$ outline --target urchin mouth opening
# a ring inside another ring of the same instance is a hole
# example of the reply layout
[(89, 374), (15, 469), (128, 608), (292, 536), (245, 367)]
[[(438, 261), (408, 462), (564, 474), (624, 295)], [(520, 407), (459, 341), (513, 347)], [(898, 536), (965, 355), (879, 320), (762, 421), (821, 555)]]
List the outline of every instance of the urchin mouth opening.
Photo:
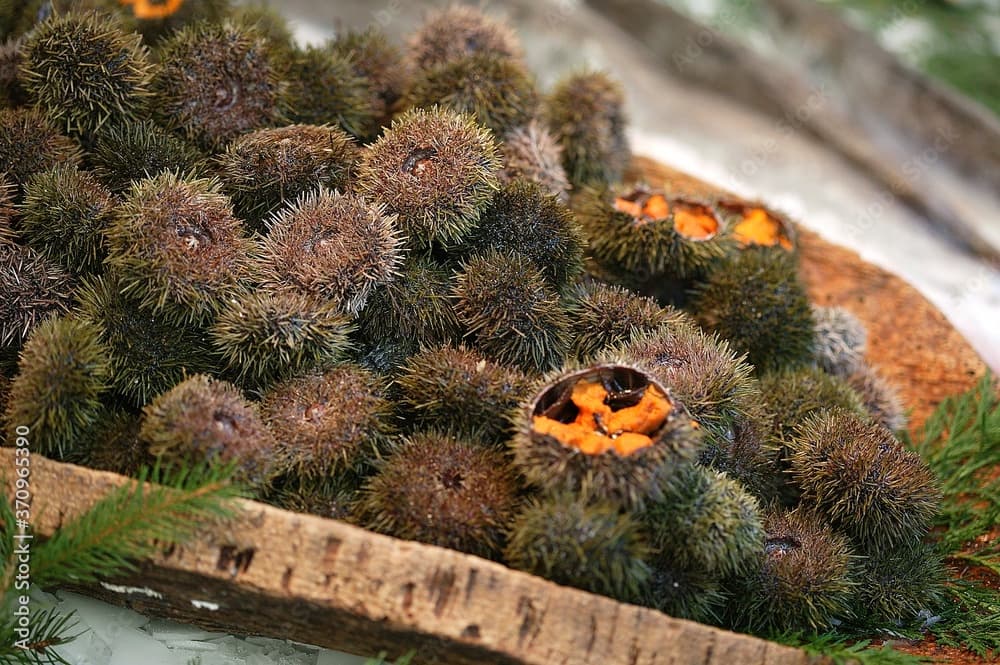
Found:
[(449, 469), (441, 473), (440, 480), (442, 485), (448, 489), (459, 489), (463, 487), (464, 483), (464, 475), (457, 469)]
[(400, 167), (401, 172), (418, 177), (423, 175), (430, 165), (433, 159), (438, 153), (436, 148), (429, 146), (423, 146), (412, 149)]
[(729, 202), (720, 204), (727, 212), (736, 215), (738, 219), (733, 227), (733, 235), (741, 246), (779, 246), (788, 251), (794, 249), (790, 234), (785, 222), (762, 207), (749, 205), (737, 202)]
[(802, 544), (798, 539), (790, 536), (783, 536), (779, 537), (769, 538), (765, 539), (764, 550), (765, 554), (773, 558), (779, 558), (791, 553), (801, 548)]
[(610, 451), (627, 456), (652, 445), (674, 410), (669, 397), (642, 372), (625, 366), (607, 365), (578, 372), (545, 389), (537, 399), (532, 414), (532, 427), (535, 434), (553, 438), (563, 445), (589, 455), (597, 455)]
[(176, 235), (180, 238), (187, 249), (196, 250), (203, 246), (209, 245), (213, 243), (214, 239), (209, 231), (196, 225), (181, 225), (176, 228)]

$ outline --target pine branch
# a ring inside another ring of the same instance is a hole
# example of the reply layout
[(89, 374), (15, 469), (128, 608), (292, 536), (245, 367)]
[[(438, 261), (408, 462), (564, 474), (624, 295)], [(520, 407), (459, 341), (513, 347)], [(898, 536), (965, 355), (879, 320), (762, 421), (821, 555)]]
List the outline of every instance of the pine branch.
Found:
[(415, 656), (415, 651), (409, 651), (398, 659), (394, 663), (390, 663), (386, 660), (387, 654), (386, 652), (381, 652), (375, 657), (365, 661), (364, 665), (409, 665)]
[(947, 590), (951, 596), (946, 608), (941, 614), (942, 620), (932, 626), (930, 630), (935, 636), (938, 644), (966, 649), (984, 659), (1000, 654), (1000, 592), (978, 584), (962, 580), (954, 580)]
[(896, 651), (892, 646), (874, 647), (869, 639), (856, 640), (834, 633), (828, 633), (820, 635), (805, 635), (801, 633), (787, 633), (770, 637), (774, 641), (801, 649), (811, 656), (820, 656), (828, 658), (834, 665), (845, 665), (849, 663), (859, 665), (918, 665), (931, 662), (928, 658)]
[(53, 608), (32, 613), (29, 636), (24, 641), (27, 649), (16, 646), (19, 638), (15, 632), (13, 617), (8, 613), (0, 623), (0, 662), (15, 665), (72, 665), (52, 649), (67, 643), (78, 637), (80, 633), (71, 633), (77, 625), (74, 619), (75, 612), (64, 615), (57, 614)]

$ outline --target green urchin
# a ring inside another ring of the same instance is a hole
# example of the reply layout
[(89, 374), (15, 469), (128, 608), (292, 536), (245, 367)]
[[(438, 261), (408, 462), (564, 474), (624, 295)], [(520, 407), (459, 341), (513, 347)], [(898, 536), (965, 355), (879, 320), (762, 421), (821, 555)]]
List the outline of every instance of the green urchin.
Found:
[(498, 174), (501, 167), (497, 144), (488, 130), (479, 126), (469, 116), (435, 108), (410, 110), (394, 120), (391, 127), (365, 150), (360, 163), (357, 188), (371, 199), (385, 204), (390, 212), (398, 214), (400, 225), (409, 237), (410, 244), (416, 247), (428, 247), (434, 243), (455, 245), (474, 229), (483, 211), (499, 186)]
[(859, 319), (851, 312), (841, 307), (823, 307), (812, 305), (815, 330), (815, 359), (818, 366), (828, 373), (843, 377), (850, 376), (862, 367), (867, 344), (867, 331)]
[(847, 383), (855, 390), (868, 413), (874, 420), (894, 433), (903, 431), (907, 428), (908, 420), (905, 408), (897, 389), (879, 373), (878, 369), (863, 363), (854, 372), (847, 377)]
[(155, 177), (137, 182), (117, 210), (113, 221), (106, 231), (108, 250), (107, 265), (120, 275), (122, 288), (128, 293), (136, 296), (146, 309), (181, 323), (205, 323), (234, 297), (249, 277), (249, 254), (253, 244), (244, 235), (242, 223), (233, 215), (229, 199), (220, 192), (218, 181), (206, 179), (185, 179), (169, 171)]
[(501, 173), (501, 179), (507, 182), (519, 178), (524, 178), (538, 183), (549, 193), (557, 197), (564, 203), (568, 202), (570, 186), (562, 162), (562, 149), (547, 127), (539, 119), (532, 119), (528, 123), (511, 129), (503, 137), (501, 148), (505, 168)]
[(765, 516), (763, 523), (766, 535), (763, 547), (759, 554), (759, 568), (752, 574), (732, 580), (736, 591), (730, 608), (734, 625), (759, 633), (787, 631), (823, 632), (833, 627), (835, 622), (853, 617), (852, 608), (857, 586), (859, 559), (853, 554), (846, 537), (835, 532), (819, 518), (800, 509), (792, 512), (772, 512)]
[(63, 458), (78, 450), (84, 435), (96, 420), (101, 410), (100, 397), (107, 388), (109, 364), (108, 349), (100, 340), (100, 329), (87, 321), (69, 317), (52, 317), (39, 324), (26, 341), (19, 360), (19, 373), (12, 383), (4, 420), (9, 441), (13, 441), (22, 426), (31, 430), (28, 438), (32, 451)]
[(113, 192), (120, 195), (126, 195), (135, 181), (158, 176), (167, 171), (198, 176), (208, 171), (204, 154), (194, 146), (183, 139), (168, 132), (149, 119), (136, 122), (115, 123), (104, 126), (96, 135), (93, 147), (88, 153), (88, 162), (92, 165), (94, 174)]
[(719, 579), (702, 571), (683, 568), (668, 555), (657, 554), (653, 557), (651, 565), (652, 572), (648, 581), (641, 592), (639, 600), (640, 604), (656, 609), (670, 616), (710, 624), (717, 624), (729, 596), (722, 591)]
[(700, 325), (717, 333), (741, 353), (746, 353), (749, 361), (760, 373), (812, 363), (814, 348), (814, 323), (810, 303), (798, 274), (796, 261), (792, 256), (781, 252), (750, 249), (735, 254), (717, 264), (709, 275), (695, 286), (692, 296), (691, 307)]
[(69, 166), (58, 166), (51, 170), (36, 174), (27, 182), (20, 221), (21, 234), (28, 244), (50, 259), (61, 264), (70, 274), (100, 273), (104, 256), (104, 232), (111, 222), (118, 201), (91, 173)]
[(515, 474), (503, 453), (444, 433), (424, 432), (399, 441), (380, 464), (377, 471), (364, 486), (355, 513), (358, 522), (369, 529), (400, 538), (428, 543), (490, 558), (497, 558), (503, 543), (505, 533), (518, 505), (518, 485)]
[(569, 180), (574, 187), (589, 185), (609, 185), (620, 181), (631, 156), (625, 129), (627, 123), (624, 110), (624, 94), (620, 84), (601, 72), (584, 72), (569, 76), (558, 83), (545, 102), (545, 119), (563, 149), (563, 164)]
[(20, 68), (24, 58), (23, 50), (24, 38), (10, 38), (3, 42), (0, 36), (0, 106), (15, 107), (25, 105), (30, 101), (21, 79)]
[(23, 247), (10, 242), (0, 242), (0, 290), (4, 295), (0, 300), (0, 347), (19, 348), (34, 327), (49, 315), (67, 312), (74, 300), (75, 282), (60, 266), (29, 247)]
[(100, 328), (102, 341), (109, 347), (111, 361), (110, 382), (115, 391), (134, 407), (142, 407), (155, 395), (168, 389), (189, 375), (210, 370), (215, 365), (211, 349), (203, 331), (194, 327), (169, 322), (141, 307), (137, 299), (125, 295), (114, 276), (105, 275), (93, 278), (81, 286), (78, 293), (80, 316), (92, 322)]
[(111, 472), (130, 477), (136, 476), (143, 467), (152, 467), (155, 461), (149, 454), (145, 444), (139, 438), (140, 416), (131, 411), (111, 408), (104, 408), (96, 421), (89, 429), (86, 436), (86, 449), (83, 453), (83, 463), (89, 468)]
[(481, 10), (467, 6), (453, 5), (431, 13), (410, 38), (408, 45), (408, 55), (413, 64), (420, 68), (428, 68), (470, 55), (485, 54), (516, 59), (521, 58), (521, 48), (516, 36), (507, 25), (484, 14)]
[(549, 376), (539, 391), (521, 409), (517, 419), (517, 433), (511, 443), (516, 466), (530, 484), (540, 487), (545, 493), (571, 492), (613, 502), (630, 509), (642, 506), (645, 502), (662, 498), (664, 487), (681, 478), (679, 472), (696, 458), (701, 445), (699, 433), (692, 427), (690, 417), (662, 385), (645, 372), (629, 366), (607, 364)]
[(263, 394), (260, 407), (262, 416), (278, 440), (278, 447), (298, 478), (319, 479), (357, 469), (383, 449), (395, 427), (394, 404), (386, 397), (386, 380), (356, 365), (342, 364), (321, 373), (306, 374), (277, 384)]
[(564, 494), (533, 500), (524, 507), (513, 522), (504, 556), (509, 567), (543, 577), (557, 583), (603, 594), (625, 602), (635, 602), (650, 578), (649, 560), (651, 551), (636, 520), (613, 503), (594, 502), (572, 493)]
[(692, 464), (682, 469), (676, 478), (665, 486), (663, 498), (648, 503), (641, 516), (652, 544), (669, 560), (682, 568), (702, 571), (721, 578), (743, 574), (753, 567), (758, 553), (763, 546), (764, 535), (758, 503), (738, 482), (719, 472)]
[(941, 556), (932, 545), (917, 542), (899, 547), (880, 554), (870, 555), (862, 562), (859, 580), (858, 593), (859, 615), (871, 621), (885, 622), (889, 625), (907, 625), (923, 611), (928, 611), (936, 614), (943, 606), (946, 573)]
[(397, 228), (397, 217), (387, 213), (384, 206), (370, 202), (358, 194), (318, 189), (298, 197), (293, 205), (280, 211), (268, 222), (268, 235), (260, 241), (258, 251), (262, 283), (268, 288), (300, 292), (331, 303), (353, 317), (361, 311), (371, 293), (395, 278), (402, 259), (402, 240)]
[(32, 175), (61, 164), (69, 166), (79, 165), (82, 153), (78, 144), (61, 133), (41, 111), (33, 108), (0, 108), (0, 164), (4, 164), (8, 177), (16, 187), (14, 198), (20, 201), (21, 189)]
[(228, 10), (228, 18), (237, 24), (247, 26), (264, 36), (272, 50), (279, 52), (288, 52), (294, 48), (295, 40), (292, 27), (283, 14), (274, 7), (266, 4), (256, 3), (252, 4), (241, 4)]
[(347, 59), (351, 64), (356, 75), (367, 80), (371, 91), (369, 105), (375, 117), (377, 128), (390, 122), (394, 107), (402, 95), (407, 83), (408, 73), (400, 51), (391, 43), (383, 32), (376, 28), (370, 27), (364, 31), (348, 30), (329, 45), (333, 52)]
[(565, 358), (568, 348), (568, 318), (557, 293), (547, 282), (544, 275), (529, 258), (517, 253), (501, 253), (493, 251), (485, 255), (476, 255), (466, 261), (457, 277), (454, 290), (455, 310), (472, 344), (488, 356), (500, 362), (513, 364), (529, 371), (543, 371), (555, 368)]
[(528, 122), (537, 112), (539, 101), (533, 78), (523, 63), (509, 58), (487, 53), (477, 53), (416, 72), (403, 99), (404, 106), (425, 108), (437, 105), (456, 112), (471, 114), (481, 125), (490, 128), (499, 138), (511, 130)]
[(236, 213), (253, 230), (263, 230), (265, 218), (283, 206), (293, 204), (301, 195), (321, 187), (347, 189), (360, 151), (353, 139), (341, 129), (327, 126), (292, 125), (287, 127), (258, 130), (239, 137), (216, 159), (223, 189), (231, 198)]
[(405, 412), (412, 417), (415, 426), (441, 429), (454, 432), (469, 439), (494, 444), (501, 444), (513, 434), (512, 417), (521, 402), (527, 398), (533, 383), (532, 379), (515, 368), (491, 362), (475, 351), (460, 347), (441, 346), (423, 349), (408, 359), (395, 382), (400, 390), (400, 402)]
[(238, 478), (254, 487), (264, 486), (286, 467), (274, 436), (262, 421), (257, 411), (232, 384), (199, 374), (187, 379), (157, 397), (143, 409), (143, 418), (139, 435), (152, 455), (170, 464), (196, 464), (204, 462), (235, 466)]
[(7, 172), (0, 172), (0, 243), (11, 241), (16, 237), (12, 223), (17, 215), (18, 211), (14, 204), (14, 196), (16, 189), (14, 182), (9, 178)]
[(315, 368), (323, 369), (339, 361), (349, 346), (350, 319), (335, 305), (298, 292), (273, 292), (264, 289), (242, 294), (227, 305), (210, 328), (209, 335), (226, 368), (246, 387), (259, 388), (278, 380), (285, 379)]
[(466, 254), (485, 253), (492, 250), (500, 252), (516, 252), (530, 259), (542, 272), (554, 288), (561, 289), (575, 280), (583, 271), (584, 236), (572, 212), (539, 184), (526, 180), (515, 180), (502, 186), (481, 214), (477, 228), (466, 238), (462, 248)]
[(296, 49), (283, 66), (288, 80), (288, 103), (291, 109), (290, 117), (294, 122), (313, 125), (334, 124), (360, 140), (369, 140), (378, 133), (376, 111), (372, 104), (372, 86), (370, 82), (356, 73), (352, 61), (346, 56), (336, 52), (331, 45), (321, 46), (308, 46), (303, 50)]
[(654, 278), (693, 279), (705, 273), (731, 250), (731, 241), (721, 220), (711, 206), (699, 201), (673, 197), (641, 186), (619, 190), (584, 188), (573, 199), (573, 206), (588, 241), (590, 255), (602, 269), (624, 276), (629, 282), (642, 283)]
[(867, 553), (879, 553), (900, 545), (917, 541), (926, 533), (938, 509), (941, 496), (932, 471), (915, 452), (907, 451), (888, 429), (847, 412), (827, 411), (812, 418), (802, 425), (788, 444), (790, 473), (801, 492), (800, 505), (812, 507), (827, 517), (833, 525), (848, 535)]
[(152, 88), (158, 100), (153, 109), (161, 122), (169, 128), (177, 129), (204, 148), (214, 150), (221, 149), (238, 135), (260, 128), (279, 124), (283, 117), (285, 85), (280, 79), (266, 39), (252, 28), (230, 23), (204, 23), (186, 26), (173, 33), (162, 42), (158, 53), (161, 64), (153, 79)]
[(353, 474), (342, 474), (332, 477), (314, 479), (298, 477), (294, 474), (287, 474), (274, 481), (274, 489), (268, 493), (264, 500), (280, 508), (294, 512), (311, 514), (330, 519), (345, 521), (351, 520), (351, 511), (358, 498), (358, 481)]
[(662, 307), (650, 298), (638, 295), (624, 288), (590, 280), (577, 287), (572, 293), (568, 306), (572, 344), (571, 355), (584, 362), (595, 359), (601, 353), (629, 343), (641, 335), (654, 332), (664, 326), (668, 328), (688, 322), (694, 324), (685, 313), (668, 306)]
[(760, 378), (760, 388), (766, 409), (773, 417), (775, 439), (780, 442), (786, 442), (794, 436), (797, 428), (813, 415), (829, 409), (844, 409), (860, 416), (866, 413), (858, 395), (845, 380), (829, 375), (816, 367), (804, 367), (799, 369), (765, 374)]
[(74, 12), (53, 16), (38, 26), (29, 36), (24, 46), (20, 80), (38, 107), (43, 108), (52, 120), (69, 132), (83, 134), (92, 133), (111, 119), (119, 120), (136, 119), (145, 109), (146, 100), (149, 94), (152, 69), (139, 35), (125, 31), (119, 22), (104, 14), (90, 13), (80, 14)]

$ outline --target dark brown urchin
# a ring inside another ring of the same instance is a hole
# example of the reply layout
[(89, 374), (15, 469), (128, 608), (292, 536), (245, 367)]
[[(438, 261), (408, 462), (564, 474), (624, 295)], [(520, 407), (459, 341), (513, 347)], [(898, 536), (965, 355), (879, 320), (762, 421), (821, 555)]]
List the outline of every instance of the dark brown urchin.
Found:
[(457, 277), (454, 292), (456, 313), (473, 345), (489, 357), (504, 363), (510, 363), (529, 371), (543, 371), (556, 368), (567, 354), (569, 321), (558, 294), (547, 282), (544, 275), (529, 258), (517, 253), (490, 252), (484, 255), (476, 255), (466, 261)]
[(197, 23), (178, 30), (164, 40), (159, 50), (160, 66), (153, 79), (153, 89), (157, 97), (154, 110), (165, 126), (178, 129), (205, 148), (219, 150), (239, 134), (282, 122), (285, 84), (279, 80), (276, 64), (272, 60), (266, 39), (253, 28), (227, 23)]
[(341, 129), (334, 127), (306, 125), (292, 125), (287, 127), (259, 130), (239, 137), (229, 145), (225, 152), (216, 158), (224, 191), (230, 196), (236, 213), (251, 228), (258, 231), (263, 230), (265, 218), (286, 204), (294, 203), (301, 195), (321, 187), (347, 189), (360, 151), (353, 139)]
[(153, 396), (170, 388), (187, 376), (214, 368), (215, 360), (203, 330), (190, 326), (170, 323), (140, 307), (138, 300), (125, 295), (114, 277), (107, 274), (84, 283), (79, 290), (80, 315), (101, 327), (101, 338), (111, 351), (111, 386), (133, 407), (142, 407)]
[(797, 262), (793, 256), (776, 250), (749, 249), (737, 253), (718, 263), (707, 277), (696, 285), (692, 294), (691, 307), (700, 325), (717, 333), (741, 353), (746, 353), (749, 361), (759, 373), (809, 364), (813, 359), (815, 333), (811, 307), (805, 288), (798, 275)]
[(149, 119), (138, 122), (116, 123), (102, 128), (97, 134), (92, 149), (88, 151), (88, 162), (92, 165), (94, 174), (113, 192), (120, 195), (126, 194), (135, 181), (157, 176), (166, 171), (170, 171), (197, 176), (207, 172), (204, 154), (194, 146), (183, 139), (168, 132)]
[(278, 440), (278, 448), (288, 460), (291, 469), (298, 478), (319, 479), (357, 469), (377, 455), (383, 449), (395, 428), (394, 404), (386, 397), (386, 380), (356, 365), (342, 364), (324, 372), (300, 376), (277, 384), (263, 394), (260, 407), (262, 416)]
[(533, 119), (526, 124), (512, 129), (503, 136), (502, 151), (505, 168), (500, 175), (502, 180), (509, 181), (518, 178), (525, 178), (538, 183), (549, 193), (556, 196), (564, 203), (568, 202), (570, 186), (562, 162), (562, 148), (542, 121)]
[(405, 107), (419, 107), (426, 108), (436, 105), (458, 112), (471, 114), (480, 124), (490, 128), (499, 138), (511, 130), (528, 122), (537, 113), (539, 102), (534, 80), (525, 65), (519, 61), (489, 53), (477, 54), (456, 59), (416, 72), (402, 101)]
[(399, 441), (363, 488), (355, 513), (359, 523), (372, 530), (401, 538), (433, 544), (489, 558), (497, 558), (503, 545), (504, 535), (518, 505), (518, 485), (515, 474), (503, 453), (443, 433), (424, 432)]
[(187, 379), (157, 397), (143, 409), (143, 418), (139, 435), (151, 454), (169, 464), (234, 464), (238, 479), (256, 488), (264, 486), (286, 467), (274, 436), (261, 419), (257, 411), (232, 384), (199, 374)]
[(14, 107), (28, 104), (29, 98), (24, 88), (19, 70), (24, 58), (23, 50), (24, 38), (11, 38), (5, 41), (0, 41), (0, 106)]
[(941, 555), (933, 545), (918, 542), (906, 545), (881, 554), (869, 555), (862, 564), (858, 592), (859, 615), (871, 622), (884, 622), (890, 625), (907, 625), (922, 612), (927, 611), (936, 614), (943, 608), (944, 585), (946, 574)]
[(320, 301), (311, 296), (293, 291), (273, 292), (265, 289), (244, 293), (227, 304), (210, 329), (211, 340), (230, 373), (246, 388), (260, 389), (275, 381), (289, 378), (315, 368), (324, 369), (341, 360), (349, 345), (350, 321), (335, 304)]
[(346, 58), (352, 65), (356, 75), (368, 81), (371, 90), (370, 107), (374, 114), (377, 128), (389, 124), (396, 103), (402, 95), (406, 85), (408, 74), (406, 65), (403, 61), (401, 53), (378, 28), (371, 27), (364, 31), (349, 30), (338, 37), (331, 45), (333, 52)]
[(429, 257), (416, 254), (408, 257), (399, 270), (399, 274), (394, 279), (373, 292), (359, 318), (359, 328), (362, 338), (375, 343), (395, 341), (429, 345), (445, 343), (459, 338), (460, 325), (450, 296), (453, 286), (452, 273)]
[(111, 119), (118, 120), (137, 119), (144, 111), (149, 94), (152, 69), (148, 61), (148, 55), (139, 35), (125, 30), (119, 22), (106, 14), (72, 12), (53, 16), (39, 25), (29, 35), (24, 45), (21, 80), (37, 107), (42, 108), (56, 124), (75, 134), (91, 134)]
[(629, 509), (640, 507), (647, 501), (662, 499), (664, 487), (680, 476), (679, 472), (697, 456), (701, 443), (699, 432), (692, 427), (689, 415), (664, 387), (646, 372), (623, 365), (605, 364), (552, 376), (519, 413), (517, 420), (518, 432), (511, 443), (517, 467), (529, 482), (549, 493), (567, 491), (617, 503)]
[(98, 273), (102, 268), (101, 263), (105, 255), (103, 233), (110, 223), (118, 202), (112, 195), (91, 173), (79, 170), (74, 166), (58, 166), (53, 169), (36, 174), (27, 182), (19, 227), (22, 236), (29, 245), (73, 274)]
[(84, 435), (96, 420), (101, 410), (100, 396), (107, 388), (109, 361), (108, 349), (100, 340), (100, 329), (85, 320), (67, 317), (50, 317), (37, 326), (26, 341), (20, 356), (19, 372), (12, 383), (6, 411), (3, 416), (8, 441), (13, 441), (23, 427), (30, 429), (29, 444), (32, 451), (62, 459), (79, 450)]
[(715, 204), (728, 218), (734, 239), (744, 248), (753, 247), (771, 247), (794, 253), (797, 249), (797, 230), (794, 223), (784, 215), (759, 202), (752, 202), (739, 199), (723, 198)]
[(288, 102), (291, 109), (290, 117), (294, 122), (313, 125), (334, 124), (360, 140), (369, 140), (378, 133), (376, 111), (372, 104), (373, 89), (371, 83), (356, 73), (352, 61), (346, 56), (336, 52), (331, 44), (321, 46), (307, 46), (304, 50), (296, 49), (288, 56), (282, 66), (289, 83), (288, 92)]
[(621, 275), (631, 282), (644, 282), (654, 278), (692, 279), (704, 274), (731, 250), (731, 241), (720, 218), (711, 206), (697, 200), (673, 197), (641, 186), (619, 190), (587, 187), (573, 197), (573, 206), (588, 241), (590, 254), (602, 269)]
[(822, 632), (831, 628), (835, 622), (851, 617), (854, 598), (856, 591), (859, 560), (853, 553), (846, 537), (836, 533), (818, 517), (800, 509), (790, 512), (772, 512), (766, 515), (763, 523), (766, 534), (763, 549), (759, 553), (759, 567), (755, 573), (734, 579), (733, 583), (737, 591), (730, 606), (734, 625), (760, 633), (790, 631)]
[(475, 228), (481, 213), (499, 186), (498, 175), (501, 165), (497, 146), (489, 131), (476, 124), (471, 117), (436, 108), (410, 110), (395, 120), (387, 131), (364, 152), (359, 169), (358, 188), (373, 200), (386, 204), (390, 212), (397, 213), (412, 246), (427, 247), (434, 243), (455, 244)]
[(171, 172), (165, 172), (155, 177), (137, 182), (117, 210), (113, 221), (106, 231), (108, 254), (106, 264), (120, 276), (122, 288), (139, 299), (143, 306), (153, 312), (182, 323), (205, 323), (237, 293), (249, 277), (249, 254), (254, 244), (244, 236), (242, 223), (233, 215), (229, 199), (221, 193), (218, 181), (207, 179), (185, 179)]
[(827, 374), (815, 367), (805, 367), (794, 370), (764, 374), (760, 379), (760, 388), (766, 409), (773, 417), (775, 439), (784, 444), (793, 437), (797, 428), (811, 416), (828, 409), (843, 409), (860, 416), (866, 413), (858, 395), (845, 380)]
[(73, 279), (57, 264), (47, 259), (31, 248), (20, 246), (10, 242), (0, 242), (0, 291), (4, 294), (0, 301), (0, 347), (18, 348), (37, 324), (51, 314), (67, 312), (73, 302), (75, 286)]
[(0, 108), (0, 162), (15, 186), (15, 200), (20, 200), (21, 188), (32, 175), (60, 164), (79, 165), (82, 153), (78, 144), (58, 131), (49, 119), (35, 108)]
[(351, 511), (358, 498), (358, 488), (359, 482), (353, 474), (340, 474), (330, 478), (308, 479), (300, 478), (292, 474), (287, 474), (274, 481), (274, 487), (263, 500), (282, 509), (298, 513), (307, 513), (330, 519), (349, 521), (351, 517)]
[(0, 243), (7, 242), (13, 240), (16, 234), (13, 229), (12, 223), (18, 212), (14, 204), (14, 197), (16, 189), (15, 185), (6, 172), (0, 172)]
[(907, 428), (908, 420), (905, 408), (897, 389), (883, 377), (876, 368), (863, 363), (847, 378), (847, 383), (853, 388), (860, 398), (862, 403), (872, 418), (886, 428), (893, 432), (901, 432)]
[(278, 52), (286, 52), (294, 48), (295, 40), (292, 27), (286, 18), (274, 7), (266, 4), (255, 3), (251, 4), (241, 4), (231, 8), (228, 12), (228, 17), (236, 24), (249, 26), (264, 36), (267, 40), (270, 48)]
[(356, 317), (372, 292), (395, 278), (402, 259), (402, 240), (397, 228), (397, 216), (386, 213), (384, 205), (374, 204), (357, 194), (318, 189), (301, 195), (293, 205), (282, 210), (268, 221), (268, 235), (259, 242), (260, 271), (263, 284), (275, 290), (300, 292), (328, 301), (346, 313)]
[(543, 577), (560, 584), (567, 585), (606, 595), (625, 602), (636, 602), (649, 580), (650, 572), (648, 561), (653, 552), (642, 534), (638, 521), (614, 504), (607, 502), (594, 502), (572, 493), (562, 493), (555, 496), (533, 500), (519, 513), (510, 530), (510, 540), (503, 555), (510, 567)]
[(568, 307), (572, 343), (571, 355), (584, 362), (595, 359), (601, 352), (627, 344), (640, 335), (653, 332), (664, 326), (669, 328), (682, 324), (695, 325), (686, 314), (669, 306), (662, 307), (650, 298), (638, 295), (624, 288), (590, 280), (580, 285), (572, 292)]
[(545, 115), (548, 125), (563, 149), (563, 164), (570, 183), (575, 187), (586, 185), (607, 186), (620, 181), (631, 156), (625, 131), (627, 122), (624, 111), (624, 94), (620, 85), (602, 72), (584, 72), (569, 76), (557, 84), (545, 103)]
[(413, 420), (414, 426), (436, 428), (454, 432), (469, 439), (490, 444), (503, 444), (513, 432), (512, 417), (521, 403), (528, 397), (534, 382), (530, 377), (514, 368), (492, 362), (474, 351), (461, 347), (442, 346), (424, 349), (409, 358), (396, 381), (400, 389), (400, 400), (404, 410)]
[(516, 252), (530, 259), (543, 273), (553, 287), (560, 290), (575, 280), (583, 271), (584, 236), (572, 212), (554, 196), (548, 193), (536, 182), (520, 179), (503, 185), (482, 213), (477, 228), (465, 239), (464, 248), (466, 255), (477, 253), (481, 254), (494, 250), (500, 252)]
[(722, 589), (718, 578), (703, 571), (683, 568), (668, 555), (658, 554), (652, 558), (651, 566), (652, 570), (650, 578), (641, 591), (639, 603), (658, 610), (670, 616), (710, 624), (718, 624), (728, 596)]
[(859, 370), (864, 363), (864, 358), (867, 342), (867, 331), (859, 319), (851, 312), (841, 307), (822, 307), (814, 304), (812, 308), (815, 331), (815, 359), (818, 366), (828, 373), (843, 377), (847, 377)]
[(136, 476), (143, 467), (152, 467), (156, 461), (149, 454), (145, 444), (139, 440), (140, 415), (127, 410), (105, 408), (96, 422), (87, 433), (87, 442), (82, 462), (89, 468), (111, 472), (126, 476)]
[(906, 450), (890, 431), (880, 425), (843, 411), (827, 411), (810, 419), (797, 429), (796, 435), (788, 444), (790, 473), (801, 491), (800, 504), (814, 508), (829, 519), (834, 526), (850, 536), (864, 553), (880, 553), (903, 544), (914, 543), (924, 536), (939, 508), (941, 494), (932, 471), (917, 453)]
[(453, 5), (447, 8), (436, 11), (428, 16), (420, 28), (411, 36), (408, 46), (408, 56), (414, 65), (421, 68), (428, 68), (460, 58), (481, 53), (516, 59), (521, 58), (521, 48), (516, 36), (507, 25), (488, 16), (473, 7)]

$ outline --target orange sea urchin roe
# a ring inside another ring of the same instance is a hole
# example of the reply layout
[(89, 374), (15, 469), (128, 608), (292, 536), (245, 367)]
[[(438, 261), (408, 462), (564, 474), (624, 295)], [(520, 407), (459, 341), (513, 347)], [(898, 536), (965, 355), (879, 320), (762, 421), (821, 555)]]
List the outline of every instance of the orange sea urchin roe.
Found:
[(790, 238), (784, 232), (781, 222), (773, 217), (765, 210), (761, 208), (750, 208), (743, 211), (743, 219), (737, 223), (733, 230), (735, 238), (744, 246), (749, 245), (770, 246), (779, 245), (790, 252), (793, 248)]
[(120, 4), (125, 5), (132, 5), (134, 17), (141, 19), (154, 19), (165, 18), (175, 13), (183, 3), (184, 0), (164, 0), (161, 2), (155, 2), (152, 0), (120, 0)]
[(635, 405), (614, 410), (607, 403), (608, 393), (599, 381), (582, 381), (573, 388), (570, 399), (578, 410), (575, 419), (568, 423), (544, 416), (535, 416), (533, 420), (534, 431), (539, 434), (551, 436), (567, 446), (579, 449), (583, 454), (596, 455), (612, 450), (621, 455), (626, 456), (651, 445), (653, 441), (651, 437), (664, 423), (672, 410), (672, 402), (656, 387), (651, 385), (646, 388), (640, 400)]
[(629, 196), (616, 198), (614, 204), (616, 210), (632, 216), (639, 225), (668, 218), (670, 208), (666, 198), (661, 194), (648, 194), (640, 192)]
[(674, 228), (677, 233), (689, 239), (698, 240), (707, 240), (715, 236), (718, 232), (720, 225), (717, 218), (708, 207), (698, 204), (676, 203), (674, 209)]

